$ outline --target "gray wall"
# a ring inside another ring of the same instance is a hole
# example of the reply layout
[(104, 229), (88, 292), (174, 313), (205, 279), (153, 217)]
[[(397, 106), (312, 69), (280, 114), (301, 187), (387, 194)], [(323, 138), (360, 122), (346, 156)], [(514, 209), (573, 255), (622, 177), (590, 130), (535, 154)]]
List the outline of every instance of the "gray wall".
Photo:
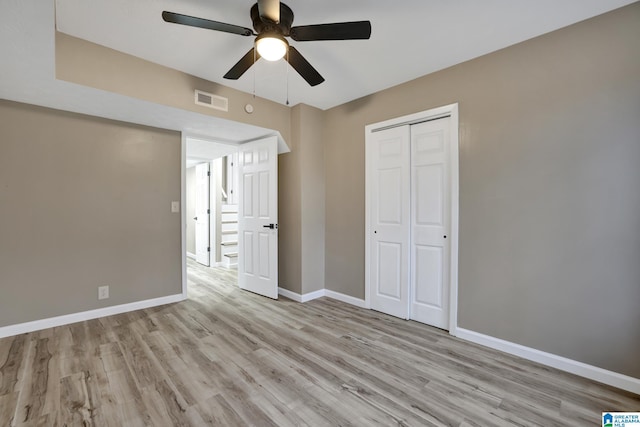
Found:
[(300, 157), (301, 249), (302, 254), (301, 265), (302, 294), (313, 292), (325, 288), (324, 273), (324, 259), (325, 249), (324, 245), (325, 223), (324, 124), (324, 114), (321, 110), (305, 105), (298, 105), (300, 124)]
[(292, 152), (279, 155), (279, 286), (299, 294), (305, 294), (323, 289), (325, 285), (324, 276), (325, 189), (324, 182), (324, 111), (303, 104), (299, 104), (291, 109), (292, 139), (288, 142)]
[(186, 218), (186, 251), (192, 254), (196, 254), (195, 235), (195, 220), (193, 219), (196, 215), (195, 213), (196, 185), (195, 167), (190, 167), (186, 169), (186, 189), (185, 200), (186, 210), (185, 214)]
[(300, 134), (301, 130), (300, 115), (300, 108), (294, 107), (291, 111), (291, 119), (292, 127), (291, 132), (292, 138), (287, 141), (291, 152), (278, 155), (278, 221), (279, 225), (278, 236), (278, 278), (279, 286), (283, 288), (299, 294), (302, 294), (301, 237), (301, 199)]
[[(181, 293), (180, 214), (170, 212), (170, 202), (180, 200), (180, 137), (178, 133), (154, 129), (0, 100), (0, 327), (50, 317)], [(97, 286), (109, 285), (111, 296), (108, 300), (97, 301)]]
[(460, 179), (459, 326), (465, 328), (625, 374), (640, 378), (640, 309), (640, 166), (640, 2), (601, 16), (335, 108), (326, 112), (326, 288), (364, 298), (364, 216), (365, 204), (364, 125), (456, 102), (460, 109)]

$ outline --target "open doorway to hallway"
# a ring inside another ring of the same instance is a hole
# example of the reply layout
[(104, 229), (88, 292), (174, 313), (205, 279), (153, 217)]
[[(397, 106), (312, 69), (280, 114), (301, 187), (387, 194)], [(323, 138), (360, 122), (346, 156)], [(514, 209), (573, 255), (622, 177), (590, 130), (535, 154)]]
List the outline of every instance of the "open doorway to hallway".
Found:
[(205, 267), (232, 269), (237, 268), (238, 260), (238, 239), (237, 160), (237, 145), (187, 138), (186, 149), (185, 197), (186, 221), (186, 254), (188, 259), (187, 270), (196, 263)]
[(234, 184), (236, 178), (235, 163), (238, 156), (234, 154), (210, 161), (201, 159), (187, 159), (186, 178), (186, 189), (187, 245), (186, 249), (188, 257), (205, 266), (223, 266), (231, 268), (237, 267), (238, 251), (238, 206)]
[[(187, 277), (186, 257), (191, 257), (204, 266), (238, 268), (238, 287), (274, 299), (278, 299), (278, 174), (277, 163), (279, 136), (273, 135), (237, 144), (226, 144), (186, 137), (184, 146), (183, 193), (184, 212), (182, 216), (183, 226), (183, 278)], [(187, 284), (183, 281), (183, 291), (187, 297)]]

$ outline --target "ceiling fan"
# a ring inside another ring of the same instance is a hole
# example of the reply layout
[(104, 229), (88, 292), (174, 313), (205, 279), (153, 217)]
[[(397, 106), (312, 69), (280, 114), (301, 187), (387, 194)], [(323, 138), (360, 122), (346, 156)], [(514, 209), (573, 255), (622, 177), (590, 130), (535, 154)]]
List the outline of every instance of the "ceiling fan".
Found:
[(167, 22), (219, 31), (245, 36), (256, 36), (254, 45), (223, 77), (227, 79), (237, 80), (261, 57), (267, 60), (274, 61), (284, 57), (291, 66), (313, 87), (321, 83), (325, 80), (318, 72), (299, 52), (295, 47), (289, 45), (285, 37), (289, 37), (295, 41), (346, 40), (369, 39), (371, 34), (371, 21), (362, 21), (322, 24), (292, 27), (294, 15), (292, 10), (285, 4), (277, 0), (257, 0), (250, 10), (250, 14), (255, 32), (248, 28), (167, 11), (162, 12), (163, 20)]

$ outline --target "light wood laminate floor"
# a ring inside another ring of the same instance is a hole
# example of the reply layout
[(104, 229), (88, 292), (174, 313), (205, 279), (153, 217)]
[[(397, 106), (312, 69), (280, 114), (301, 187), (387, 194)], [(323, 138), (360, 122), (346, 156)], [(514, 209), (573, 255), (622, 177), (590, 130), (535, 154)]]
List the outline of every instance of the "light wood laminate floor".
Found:
[(458, 340), (439, 330), (324, 298), (301, 304), (285, 299), (275, 301), (238, 290), (234, 272), (223, 269), (206, 269), (189, 262), (189, 301), (0, 339), (0, 426), (191, 426), (210, 425), (233, 426), (286, 426), (290, 425), (329, 426), (514, 426), (600, 426), (601, 411), (640, 411), (640, 397), (543, 366)]

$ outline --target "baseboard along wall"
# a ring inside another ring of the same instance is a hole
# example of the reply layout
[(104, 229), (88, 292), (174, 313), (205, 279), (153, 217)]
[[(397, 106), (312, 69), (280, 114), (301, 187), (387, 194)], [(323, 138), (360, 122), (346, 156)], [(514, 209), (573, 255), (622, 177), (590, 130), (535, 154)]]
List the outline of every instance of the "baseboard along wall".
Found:
[(590, 365), (564, 357), (486, 335), (473, 331), (458, 327), (456, 330), (456, 336), (462, 339), (513, 355), (583, 377), (635, 393), (640, 395), (640, 379), (614, 372)]
[(186, 299), (182, 294), (178, 294), (146, 300), (101, 308), (87, 311), (38, 320), (2, 327), (0, 327), (0, 338), (11, 336), (69, 324), (134, 311), (182, 301)]
[(305, 302), (322, 297), (327, 297), (341, 301), (361, 308), (366, 308), (364, 300), (329, 290), (323, 289), (305, 294), (299, 294), (283, 288), (278, 288), (278, 293), (282, 296), (297, 302)]

